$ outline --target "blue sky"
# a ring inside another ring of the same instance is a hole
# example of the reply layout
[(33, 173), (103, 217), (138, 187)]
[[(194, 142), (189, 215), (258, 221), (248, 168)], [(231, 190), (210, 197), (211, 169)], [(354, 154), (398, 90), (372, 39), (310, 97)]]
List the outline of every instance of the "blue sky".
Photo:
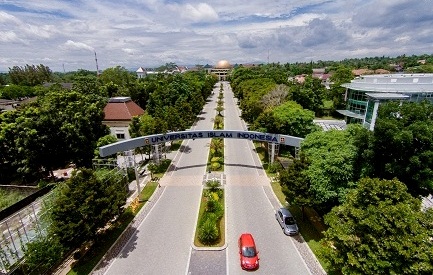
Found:
[(218, 60), (225, 59), (234, 64), (257, 62), (305, 62), (321, 60), (341, 60), (346, 58), (407, 55), (433, 53), (433, 0), (330, 0), (326, 1), (316, 0), (222, 0), (218, 1), (174, 0), (67, 0), (0, 0), (0, 71), (8, 71), (9, 67), (30, 64), (43, 64), (56, 71), (84, 69), (95, 70), (94, 52), (96, 51), (100, 70), (120, 65), (126, 68), (154, 67), (173, 62), (179, 65), (216, 64)]

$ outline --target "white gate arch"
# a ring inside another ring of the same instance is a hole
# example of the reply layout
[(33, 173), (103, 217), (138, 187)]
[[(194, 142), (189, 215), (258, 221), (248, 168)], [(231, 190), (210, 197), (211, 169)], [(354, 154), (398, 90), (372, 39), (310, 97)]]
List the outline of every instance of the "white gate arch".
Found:
[(292, 146), (299, 148), (304, 138), (301, 138), (287, 135), (249, 131), (227, 130), (207, 130), (203, 131), (199, 130), (194, 130), (190, 131), (171, 132), (164, 134), (159, 134), (144, 136), (126, 140), (99, 147), (99, 153), (102, 158), (116, 153), (130, 150), (147, 145), (153, 145), (170, 141), (189, 139), (218, 138), (224, 138), (243, 139), (267, 142), (273, 144), (282, 144)]

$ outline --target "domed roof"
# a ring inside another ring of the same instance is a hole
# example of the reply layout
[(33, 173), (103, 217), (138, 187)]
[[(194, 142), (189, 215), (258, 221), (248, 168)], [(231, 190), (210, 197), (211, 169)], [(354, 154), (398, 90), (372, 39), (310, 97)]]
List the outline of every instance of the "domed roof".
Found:
[(230, 63), (226, 60), (221, 60), (216, 64), (215, 68), (220, 69), (230, 69), (231, 67)]

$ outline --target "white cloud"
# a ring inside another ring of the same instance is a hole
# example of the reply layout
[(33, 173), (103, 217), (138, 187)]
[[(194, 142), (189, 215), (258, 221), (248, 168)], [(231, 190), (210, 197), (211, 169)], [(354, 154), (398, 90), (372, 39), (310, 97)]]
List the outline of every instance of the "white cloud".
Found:
[(71, 40), (68, 40), (68, 41), (64, 43), (64, 48), (70, 50), (79, 50), (94, 51), (94, 48), (84, 43), (80, 42), (75, 42)]
[(133, 55), (137, 53), (137, 51), (133, 49), (128, 48), (124, 48), (121, 50), (129, 55)]
[(179, 12), (182, 19), (195, 22), (212, 22), (218, 20), (218, 15), (213, 8), (209, 5), (205, 3), (198, 3), (197, 5), (187, 4), (179, 6), (178, 5), (174, 5), (173, 4), (172, 9)]
[(21, 41), (18, 37), (15, 32), (11, 31), (0, 31), (0, 41), (3, 42), (19, 42)]
[(410, 39), (410, 36), (406, 35), (402, 36), (400, 36), (393, 40), (396, 42), (404, 43), (410, 41), (411, 37)]
[[(114, 0), (99, 1), (95, 0), (40, 0), (36, 1), (20, 0), (0, 1), (0, 55), (5, 56), (0, 61), (0, 71), (7, 71), (8, 66), (43, 63), (55, 71), (62, 71), (62, 63), (66, 64), (67, 70), (86, 69), (94, 70), (93, 51), (97, 50), (99, 66), (103, 69), (118, 63), (130, 68), (137, 66), (155, 67), (172, 61), (180, 65), (203, 64), (214, 64), (221, 59), (226, 59), (233, 64), (267, 60), (269, 51), (269, 62), (288, 62), (337, 59), (355, 57), (425, 53), (430, 54), (433, 41), (433, 5), (428, 1), (398, 0), (393, 1), (381, 0), (332, 0), (284, 0), (274, 1), (252, 0), (222, 0), (218, 1), (188, 0), (126, 0), (122, 1)], [(394, 47), (398, 42), (401, 47)]]
[(14, 16), (5, 12), (1, 11), (0, 12), (0, 23), (10, 22), (14, 23), (18, 23), (21, 21), (18, 19)]

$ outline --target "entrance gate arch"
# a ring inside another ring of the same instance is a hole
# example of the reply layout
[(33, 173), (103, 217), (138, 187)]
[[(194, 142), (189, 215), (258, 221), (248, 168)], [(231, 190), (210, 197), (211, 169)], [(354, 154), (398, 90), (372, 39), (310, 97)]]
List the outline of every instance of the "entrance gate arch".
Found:
[(273, 162), (275, 150), (275, 145), (282, 144), (295, 147), (296, 153), (300, 147), (303, 138), (286, 135), (251, 131), (225, 130), (192, 130), (190, 131), (186, 131), (172, 132), (164, 134), (158, 134), (139, 137), (118, 142), (100, 147), (99, 152), (101, 157), (105, 157), (116, 153), (130, 150), (147, 145), (155, 145), (166, 142), (187, 139), (222, 138), (241, 139), (266, 142), (270, 143), (273, 149), (271, 151), (272, 156), (271, 159)]

